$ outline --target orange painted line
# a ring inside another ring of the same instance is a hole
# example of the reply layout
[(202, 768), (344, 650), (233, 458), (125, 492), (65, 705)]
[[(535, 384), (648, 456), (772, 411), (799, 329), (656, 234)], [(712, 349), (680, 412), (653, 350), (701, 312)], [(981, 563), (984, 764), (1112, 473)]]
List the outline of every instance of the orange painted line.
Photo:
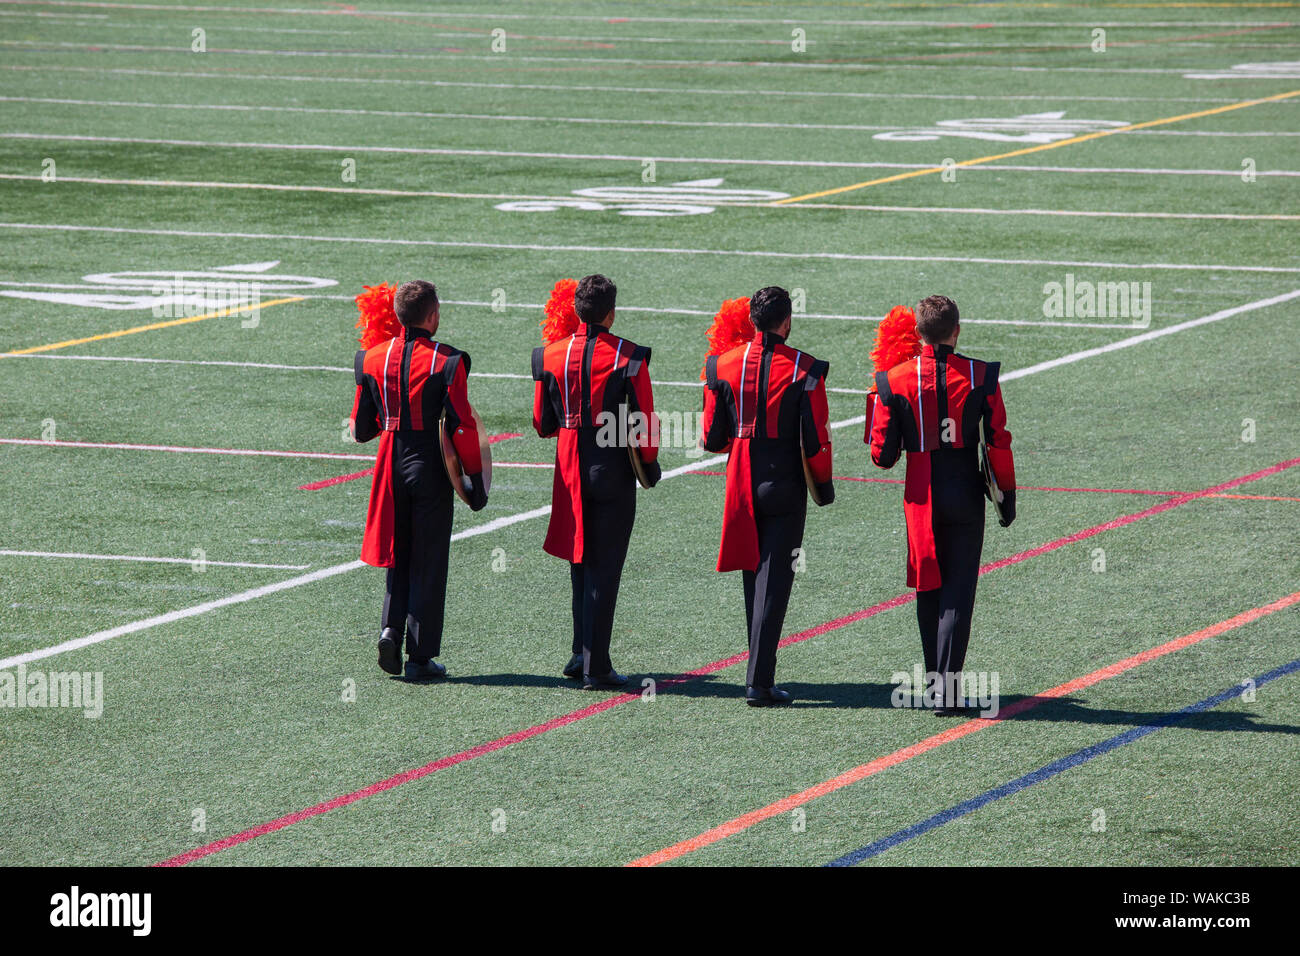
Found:
[(939, 173), (953, 167), (970, 167), (1094, 140), (1114, 135), (1223, 113), (1300, 96), (1300, 89), (1265, 97), (1178, 115), (1135, 123), (1116, 128), (1092, 132), (1049, 143), (956, 162), (948, 166), (934, 166), (878, 178), (774, 201), (769, 205), (781, 206), (848, 192), (883, 184)]
[(852, 769), (807, 789), (745, 814), (698, 835), (632, 861), (625, 865), (640, 867), (655, 866), (678, 858), (741, 832), (759, 823), (784, 813), (953, 741), (995, 725), (1032, 709), (1049, 700), (1060, 698), (1126, 672), (1148, 662), (1253, 622), (1261, 618), (1300, 603), (1300, 590), (1273, 602), (1238, 614), (1226, 620), (1123, 659), (1090, 673), (1009, 705), (993, 719), (973, 719)]
[(76, 345), (192, 323), (225, 316), (258, 311), (276, 305), (302, 301), (304, 297), (298, 296), (292, 296), (217, 310), (202, 314), (148, 324), (45, 345), (13, 350), (2, 354), (9, 355), (24, 355), (52, 351)]

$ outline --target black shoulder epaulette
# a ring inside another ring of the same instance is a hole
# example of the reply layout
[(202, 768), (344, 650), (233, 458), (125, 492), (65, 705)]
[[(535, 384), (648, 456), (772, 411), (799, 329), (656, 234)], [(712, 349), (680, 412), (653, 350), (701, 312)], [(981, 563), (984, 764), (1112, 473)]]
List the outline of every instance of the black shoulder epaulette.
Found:
[(652, 350), (648, 347), (636, 345), (633, 343), (627, 343), (633, 346), (626, 373), (629, 376), (634, 376), (638, 374), (642, 364), (648, 364)]
[(717, 384), (717, 367), (718, 355), (709, 355), (706, 360), (705, 373), (706, 371), (706, 386), (711, 389), (716, 388)]
[(543, 379), (545, 364), (545, 346), (538, 346), (532, 352), (531, 367), (533, 379), (539, 381)]
[(355, 381), (358, 386), (364, 384), (364, 363), (366, 354), (366, 350), (359, 348), (354, 357), (354, 371)]
[(818, 360), (814, 359), (805, 378), (805, 390), (811, 391), (815, 389), (818, 382), (820, 381), (824, 382), (829, 370), (829, 362), (825, 360)]
[(1000, 371), (1000, 362), (990, 362), (985, 364), (985, 373), (983, 386), (986, 393), (991, 395), (997, 391)]

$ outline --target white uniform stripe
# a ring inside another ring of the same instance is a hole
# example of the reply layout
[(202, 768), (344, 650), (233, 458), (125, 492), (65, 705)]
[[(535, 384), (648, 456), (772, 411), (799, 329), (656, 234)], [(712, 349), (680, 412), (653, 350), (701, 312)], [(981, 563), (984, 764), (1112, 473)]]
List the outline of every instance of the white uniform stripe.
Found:
[(925, 441), (923, 408), (924, 402), (922, 386), (921, 364), (923, 360), (919, 355), (917, 361), (918, 397), (917, 407), (919, 427), (920, 443), (920, 451), (925, 452)]
[(752, 346), (752, 340), (747, 346), (744, 354), (742, 358), (742, 366), (740, 380), (740, 392), (738, 402), (738, 433), (743, 427), (743, 400), (745, 389), (745, 380), (747, 360), (748, 355)]
[(574, 337), (571, 335), (569, 339), (564, 365), (563, 394), (566, 420), (569, 416), (568, 377), (569, 364)]
[(386, 353), (383, 368), (381, 387), (381, 398), (384, 414), (384, 423), (385, 431), (389, 427), (390, 417), (387, 402), (387, 371), (392, 349), (397, 339), (391, 339)]

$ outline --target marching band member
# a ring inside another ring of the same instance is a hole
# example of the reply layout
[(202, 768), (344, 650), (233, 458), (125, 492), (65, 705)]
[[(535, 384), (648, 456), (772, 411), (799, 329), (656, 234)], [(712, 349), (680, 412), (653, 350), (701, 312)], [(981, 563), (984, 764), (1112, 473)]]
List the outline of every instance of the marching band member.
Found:
[(776, 655), (803, 537), (809, 489), (820, 506), (834, 500), (825, 379), (829, 364), (786, 344), (793, 320), (790, 294), (780, 287), (767, 287), (745, 299), (727, 301), (715, 318), (705, 370), (703, 445), (709, 452), (728, 452), (723, 524), (717, 571), (742, 570), (749, 650), (746, 702), (756, 707), (791, 703), (792, 695), (775, 684)]
[(434, 284), (418, 279), (393, 290), (386, 285), (370, 288), (357, 299), (364, 331), (355, 360), (356, 391), (350, 426), (356, 442), (380, 437), (360, 560), (387, 570), (378, 653), (379, 666), (390, 675), (402, 672), (402, 643), (407, 646), (406, 679), (425, 680), (446, 676), (446, 668), (434, 659), (440, 653), (453, 509), (453, 489), (443, 463), (438, 424), (445, 414), (445, 425), (470, 485), (466, 497), (473, 511), (481, 509), (488, 501), (480, 436), (467, 391), (470, 356), (433, 338), (439, 323), (439, 300)]
[(563, 675), (582, 682), (585, 689), (614, 689), (625, 685), (628, 679), (615, 670), (609, 652), (619, 585), (635, 518), (637, 480), (649, 488), (659, 480), (658, 428), (648, 367), (651, 350), (609, 332), (615, 318), (616, 284), (601, 275), (589, 275), (575, 284), (566, 279), (557, 284), (543, 324), (546, 343), (533, 351), (532, 370), (535, 386), (533, 425), (540, 437), (557, 437), (552, 510), (543, 550), (569, 562), (573, 621), (572, 653)]
[(954, 352), (960, 330), (957, 304), (937, 294), (920, 302), (913, 317), (910, 309), (893, 309), (878, 332), (878, 339), (913, 340), (916, 349), (910, 358), (900, 353), (884, 359), (877, 355), (874, 395), (869, 395), (866, 439), (875, 465), (891, 469), (904, 449), (907, 453), (904, 499), (908, 549), (907, 586), (917, 589), (916, 604), (927, 675), (927, 694), (939, 715), (962, 715), (966, 705), (957, 692), (969, 640), (984, 531), (986, 489), (979, 454), (982, 436), (995, 485), (1002, 498), (998, 505), (1000, 525), (1007, 526), (1015, 519), (1015, 469), (998, 376), (1000, 365), (966, 357)]

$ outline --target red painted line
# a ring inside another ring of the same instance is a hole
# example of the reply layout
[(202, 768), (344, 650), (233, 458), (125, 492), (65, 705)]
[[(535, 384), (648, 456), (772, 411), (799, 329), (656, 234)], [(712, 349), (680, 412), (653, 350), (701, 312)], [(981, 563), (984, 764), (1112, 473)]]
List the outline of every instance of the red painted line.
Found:
[[(1300, 501), (1300, 497), (1255, 495), (1168, 491), (1145, 489), (1048, 486), (1033, 486), (1019, 485), (1016, 490), (1069, 493), (1087, 493), (1154, 496), (1172, 498), (1193, 493), (1198, 497), (1249, 500), (1274, 501)], [(904, 479), (836, 475), (834, 480), (864, 483), (903, 484)], [(725, 472), (706, 470), (688, 472), (696, 475), (716, 477), (725, 477)]]
[(522, 437), (522, 433), (502, 433), (488, 437), (488, 444), (491, 445), (505, 440)]
[(625, 864), (632, 867), (657, 866), (713, 844), (771, 818), (782, 815), (807, 803), (951, 742), (997, 724), (1033, 709), (1050, 700), (1060, 698), (1125, 672), (1150, 661), (1250, 623), (1260, 618), (1300, 603), (1300, 592), (1295, 592), (1272, 603), (1246, 611), (1226, 620), (1144, 651), (1030, 697), (1024, 698), (1007, 706), (995, 718), (970, 720), (859, 766), (807, 789), (750, 812), (695, 836)]
[(372, 475), (374, 472), (374, 467), (353, 473), (325, 479), (298, 486), (298, 490), (316, 490), (347, 482)]
[[(640, 693), (622, 693), (534, 726), (403, 772), (352, 792), (278, 818), (155, 864), (159, 866), (181, 866), (280, 829), (441, 770), (493, 752), (624, 704), (640, 700)], [(1021, 562), (1097, 534), (1170, 509), (1192, 500), (1277, 473), (1300, 463), (1297, 458), (1195, 493), (1187, 494), (1136, 513), (1116, 519), (981, 567), (980, 574)], [(784, 647), (836, 630), (915, 600), (914, 592), (909, 591), (872, 606), (783, 638), (778, 646)], [(747, 660), (746, 651), (659, 682), (658, 687), (664, 689), (732, 666)]]

